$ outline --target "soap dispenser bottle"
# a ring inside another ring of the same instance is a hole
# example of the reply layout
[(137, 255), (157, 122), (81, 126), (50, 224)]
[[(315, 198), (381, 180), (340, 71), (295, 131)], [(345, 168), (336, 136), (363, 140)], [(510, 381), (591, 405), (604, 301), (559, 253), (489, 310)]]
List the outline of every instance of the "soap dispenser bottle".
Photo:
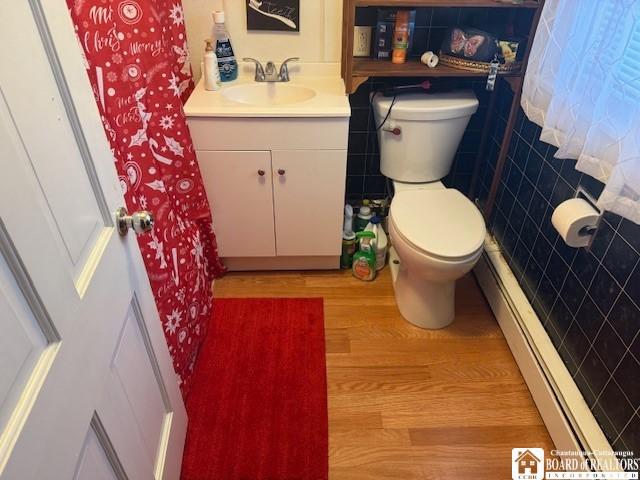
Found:
[(221, 89), (221, 82), (217, 58), (214, 51), (213, 40), (207, 39), (205, 41), (206, 45), (203, 65), (204, 85), (206, 90), (211, 91), (216, 91)]
[(218, 59), (218, 64), (220, 73), (221, 81), (226, 82), (236, 80), (238, 76), (238, 67), (231, 43), (230, 38), (225, 26), (225, 15), (224, 11), (216, 11), (213, 13), (214, 23), (214, 33), (216, 41), (216, 55)]

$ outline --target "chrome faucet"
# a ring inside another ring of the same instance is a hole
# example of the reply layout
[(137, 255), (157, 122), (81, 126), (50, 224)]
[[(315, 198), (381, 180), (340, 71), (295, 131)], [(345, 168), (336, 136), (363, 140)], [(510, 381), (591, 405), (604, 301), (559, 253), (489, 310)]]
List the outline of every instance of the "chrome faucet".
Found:
[(276, 68), (274, 63), (272, 61), (268, 61), (265, 68), (265, 73), (266, 81), (280, 81), (280, 79), (275, 76), (275, 72)]
[(280, 67), (279, 73), (276, 74), (276, 66), (272, 61), (268, 61), (265, 68), (257, 59), (247, 57), (242, 60), (248, 62), (250, 61), (255, 63), (256, 67), (254, 80), (257, 82), (286, 82), (290, 81), (288, 67), (288, 63), (294, 61), (299, 61), (300, 58), (294, 57), (284, 60)]

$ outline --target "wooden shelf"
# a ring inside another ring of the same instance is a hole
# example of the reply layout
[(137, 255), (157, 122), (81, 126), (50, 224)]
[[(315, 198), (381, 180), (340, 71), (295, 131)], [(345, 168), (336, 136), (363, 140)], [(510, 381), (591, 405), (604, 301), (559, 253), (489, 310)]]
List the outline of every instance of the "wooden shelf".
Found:
[[(411, 60), (404, 64), (395, 65), (388, 61), (380, 61), (369, 58), (352, 57), (354, 40), (353, 31), (356, 19), (356, 11), (358, 7), (386, 7), (390, 8), (411, 7), (438, 7), (443, 8), (454, 7), (497, 8), (513, 9), (514, 16), (517, 10), (524, 12), (528, 9), (534, 13), (530, 31), (526, 42), (519, 47), (525, 50), (527, 59), (531, 43), (544, 1), (545, 0), (524, 0), (520, 3), (511, 3), (498, 0), (343, 0), (342, 76), (344, 80), (347, 94), (354, 93), (361, 84), (371, 77), (486, 77), (488, 72), (474, 72), (443, 65), (430, 69), (416, 60)], [(522, 72), (511, 72), (499, 73), (504, 78), (511, 84), (521, 79), (524, 72), (524, 67)]]
[(525, 0), (521, 3), (516, 3), (502, 2), (494, 0), (353, 0), (356, 7), (365, 7), (369, 6), (376, 7), (388, 7), (392, 8), (405, 7), (469, 7), (496, 8), (524, 8), (535, 9), (539, 7), (540, 3), (536, 0)]
[[(444, 65), (439, 65), (434, 68), (430, 68), (416, 60), (410, 60), (403, 64), (394, 64), (389, 61), (366, 58), (353, 58), (352, 67), (352, 75), (356, 77), (464, 77), (487, 77), (489, 72), (472, 72)], [(510, 72), (506, 73), (500, 73), (500, 76), (517, 77), (521, 76), (521, 72)]]

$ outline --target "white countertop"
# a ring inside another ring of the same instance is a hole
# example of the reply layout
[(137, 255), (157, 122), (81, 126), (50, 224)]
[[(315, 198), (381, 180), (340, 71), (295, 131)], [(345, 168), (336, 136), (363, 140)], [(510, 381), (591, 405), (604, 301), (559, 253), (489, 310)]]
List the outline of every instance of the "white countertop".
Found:
[[(222, 83), (222, 89), (218, 91), (208, 91), (204, 89), (204, 79), (199, 81), (184, 107), (187, 117), (344, 117), (349, 117), (351, 113), (348, 97), (345, 93), (345, 87), (340, 75), (339, 64), (331, 63), (293, 63), (289, 64), (290, 81), (281, 85), (298, 85), (313, 89), (316, 93), (313, 98), (297, 103), (278, 105), (252, 105), (241, 103), (226, 98), (224, 94), (225, 89), (246, 84), (254, 84), (255, 67), (253, 63), (247, 63), (239, 62), (239, 78), (232, 82)], [(276, 62), (276, 68), (279, 69), (279, 63)], [(274, 88), (279, 88), (277, 82)]]

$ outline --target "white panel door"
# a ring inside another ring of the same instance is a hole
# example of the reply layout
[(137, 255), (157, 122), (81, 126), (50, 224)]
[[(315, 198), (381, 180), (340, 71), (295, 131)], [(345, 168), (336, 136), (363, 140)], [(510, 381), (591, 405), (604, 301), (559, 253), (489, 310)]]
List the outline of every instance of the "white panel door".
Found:
[(198, 151), (197, 156), (208, 198), (216, 213), (213, 219), (218, 247), (218, 252), (221, 257), (275, 257), (274, 216), (271, 166), (271, 153), (267, 151)]
[(0, 456), (0, 478), (8, 480), (103, 479), (179, 479), (186, 424), (186, 414), (134, 233), (122, 238), (114, 227), (114, 212), (124, 201), (65, 1), (0, 1), (0, 205)]
[(274, 201), (275, 213), (276, 247), (278, 256), (331, 256), (340, 255), (342, 232), (346, 168), (346, 150), (288, 150), (272, 152)]

